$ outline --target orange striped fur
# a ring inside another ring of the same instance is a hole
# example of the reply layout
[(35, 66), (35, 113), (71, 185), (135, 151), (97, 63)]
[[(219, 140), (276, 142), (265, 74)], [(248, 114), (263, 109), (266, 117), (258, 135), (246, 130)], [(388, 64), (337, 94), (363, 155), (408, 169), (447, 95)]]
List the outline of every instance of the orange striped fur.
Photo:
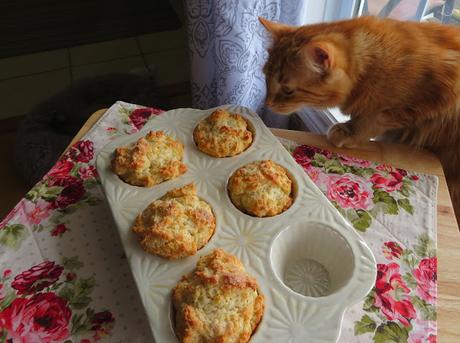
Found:
[(363, 17), (350, 20), (295, 27), (273, 22), (260, 18), (261, 22), (272, 35), (273, 41), (264, 70), (267, 82), (267, 106), (280, 113), (290, 113), (304, 106), (323, 107), (338, 107), (346, 114), (350, 115), (350, 121), (332, 126), (327, 138), (336, 146), (354, 147), (377, 136), (429, 149), (438, 155), (443, 165), (458, 218), (460, 213), (460, 28), (432, 23), (405, 22), (371, 17)]

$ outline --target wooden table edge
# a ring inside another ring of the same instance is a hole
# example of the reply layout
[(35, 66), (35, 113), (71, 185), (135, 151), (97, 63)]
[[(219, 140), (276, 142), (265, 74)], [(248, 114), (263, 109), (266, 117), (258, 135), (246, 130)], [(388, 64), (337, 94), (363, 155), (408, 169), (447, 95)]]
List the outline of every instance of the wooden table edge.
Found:
[[(324, 135), (315, 134), (304, 132), (279, 129), (271, 129), (276, 136), (293, 140), (300, 144), (307, 144), (333, 151), (377, 162), (391, 164), (396, 167), (437, 176), (439, 181), (437, 210), (438, 272), (438, 337), (440, 342), (449, 342), (460, 341), (460, 280), (460, 236), (442, 167), (436, 156), (429, 152), (401, 145), (378, 142), (371, 142), (364, 144), (358, 149), (346, 149), (333, 147), (326, 139)], [(85, 135), (103, 115), (108, 109), (102, 109), (93, 113), (72, 140), (66, 150)]]

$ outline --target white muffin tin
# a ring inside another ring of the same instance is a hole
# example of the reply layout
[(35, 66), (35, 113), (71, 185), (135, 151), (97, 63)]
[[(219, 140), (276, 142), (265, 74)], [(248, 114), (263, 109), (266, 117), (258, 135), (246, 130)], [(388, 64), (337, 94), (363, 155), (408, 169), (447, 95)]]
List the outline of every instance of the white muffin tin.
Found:
[[(219, 247), (237, 256), (243, 263), (248, 273), (256, 278), (265, 297), (265, 310), (263, 318), (250, 342), (335, 342), (339, 336), (343, 314), (346, 308), (359, 301), (370, 291), (375, 281), (376, 271), (375, 259), (367, 245), (314, 184), (257, 115), (246, 108), (230, 105), (225, 107), (230, 111), (239, 113), (249, 120), (255, 132), (253, 144), (244, 152), (237, 156), (226, 158), (213, 158), (199, 151), (194, 143), (192, 133), (198, 122), (211, 114), (214, 110), (179, 109), (166, 112), (150, 120), (139, 133), (118, 137), (102, 149), (97, 158), (97, 168), (148, 317), (153, 334), (158, 343), (177, 342), (172, 323), (171, 291), (180, 278), (194, 269), (199, 257)], [(196, 255), (182, 260), (171, 261), (148, 254), (140, 246), (135, 236), (130, 229), (136, 216), (150, 203), (170, 190), (184, 185), (194, 181), (197, 187), (198, 195), (212, 205), (217, 225), (213, 237)], [(126, 184), (109, 169), (114, 148), (131, 144), (151, 130), (162, 130), (185, 145), (184, 162), (189, 170), (181, 176), (150, 188), (142, 188)], [(237, 168), (253, 161), (270, 159), (281, 165), (289, 171), (296, 187), (296, 197), (291, 207), (283, 213), (274, 217), (258, 218), (242, 213), (231, 202), (226, 190), (227, 180)]]

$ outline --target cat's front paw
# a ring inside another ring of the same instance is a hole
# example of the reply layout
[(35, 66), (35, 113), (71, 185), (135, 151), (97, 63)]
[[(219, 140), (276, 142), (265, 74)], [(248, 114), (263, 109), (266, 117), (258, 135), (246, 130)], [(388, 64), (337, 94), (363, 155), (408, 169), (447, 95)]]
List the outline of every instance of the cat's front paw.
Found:
[(354, 136), (350, 127), (347, 123), (340, 123), (331, 127), (328, 132), (327, 137), (328, 141), (332, 143), (335, 147), (352, 147), (356, 146), (356, 141)]

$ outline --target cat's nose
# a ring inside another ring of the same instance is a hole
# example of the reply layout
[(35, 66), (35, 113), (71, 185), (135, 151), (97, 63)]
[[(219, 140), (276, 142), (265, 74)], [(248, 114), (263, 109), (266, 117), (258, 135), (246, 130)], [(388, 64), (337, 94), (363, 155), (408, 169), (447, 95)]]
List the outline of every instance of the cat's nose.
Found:
[(271, 107), (273, 105), (273, 101), (270, 99), (266, 99), (265, 104), (267, 107)]

